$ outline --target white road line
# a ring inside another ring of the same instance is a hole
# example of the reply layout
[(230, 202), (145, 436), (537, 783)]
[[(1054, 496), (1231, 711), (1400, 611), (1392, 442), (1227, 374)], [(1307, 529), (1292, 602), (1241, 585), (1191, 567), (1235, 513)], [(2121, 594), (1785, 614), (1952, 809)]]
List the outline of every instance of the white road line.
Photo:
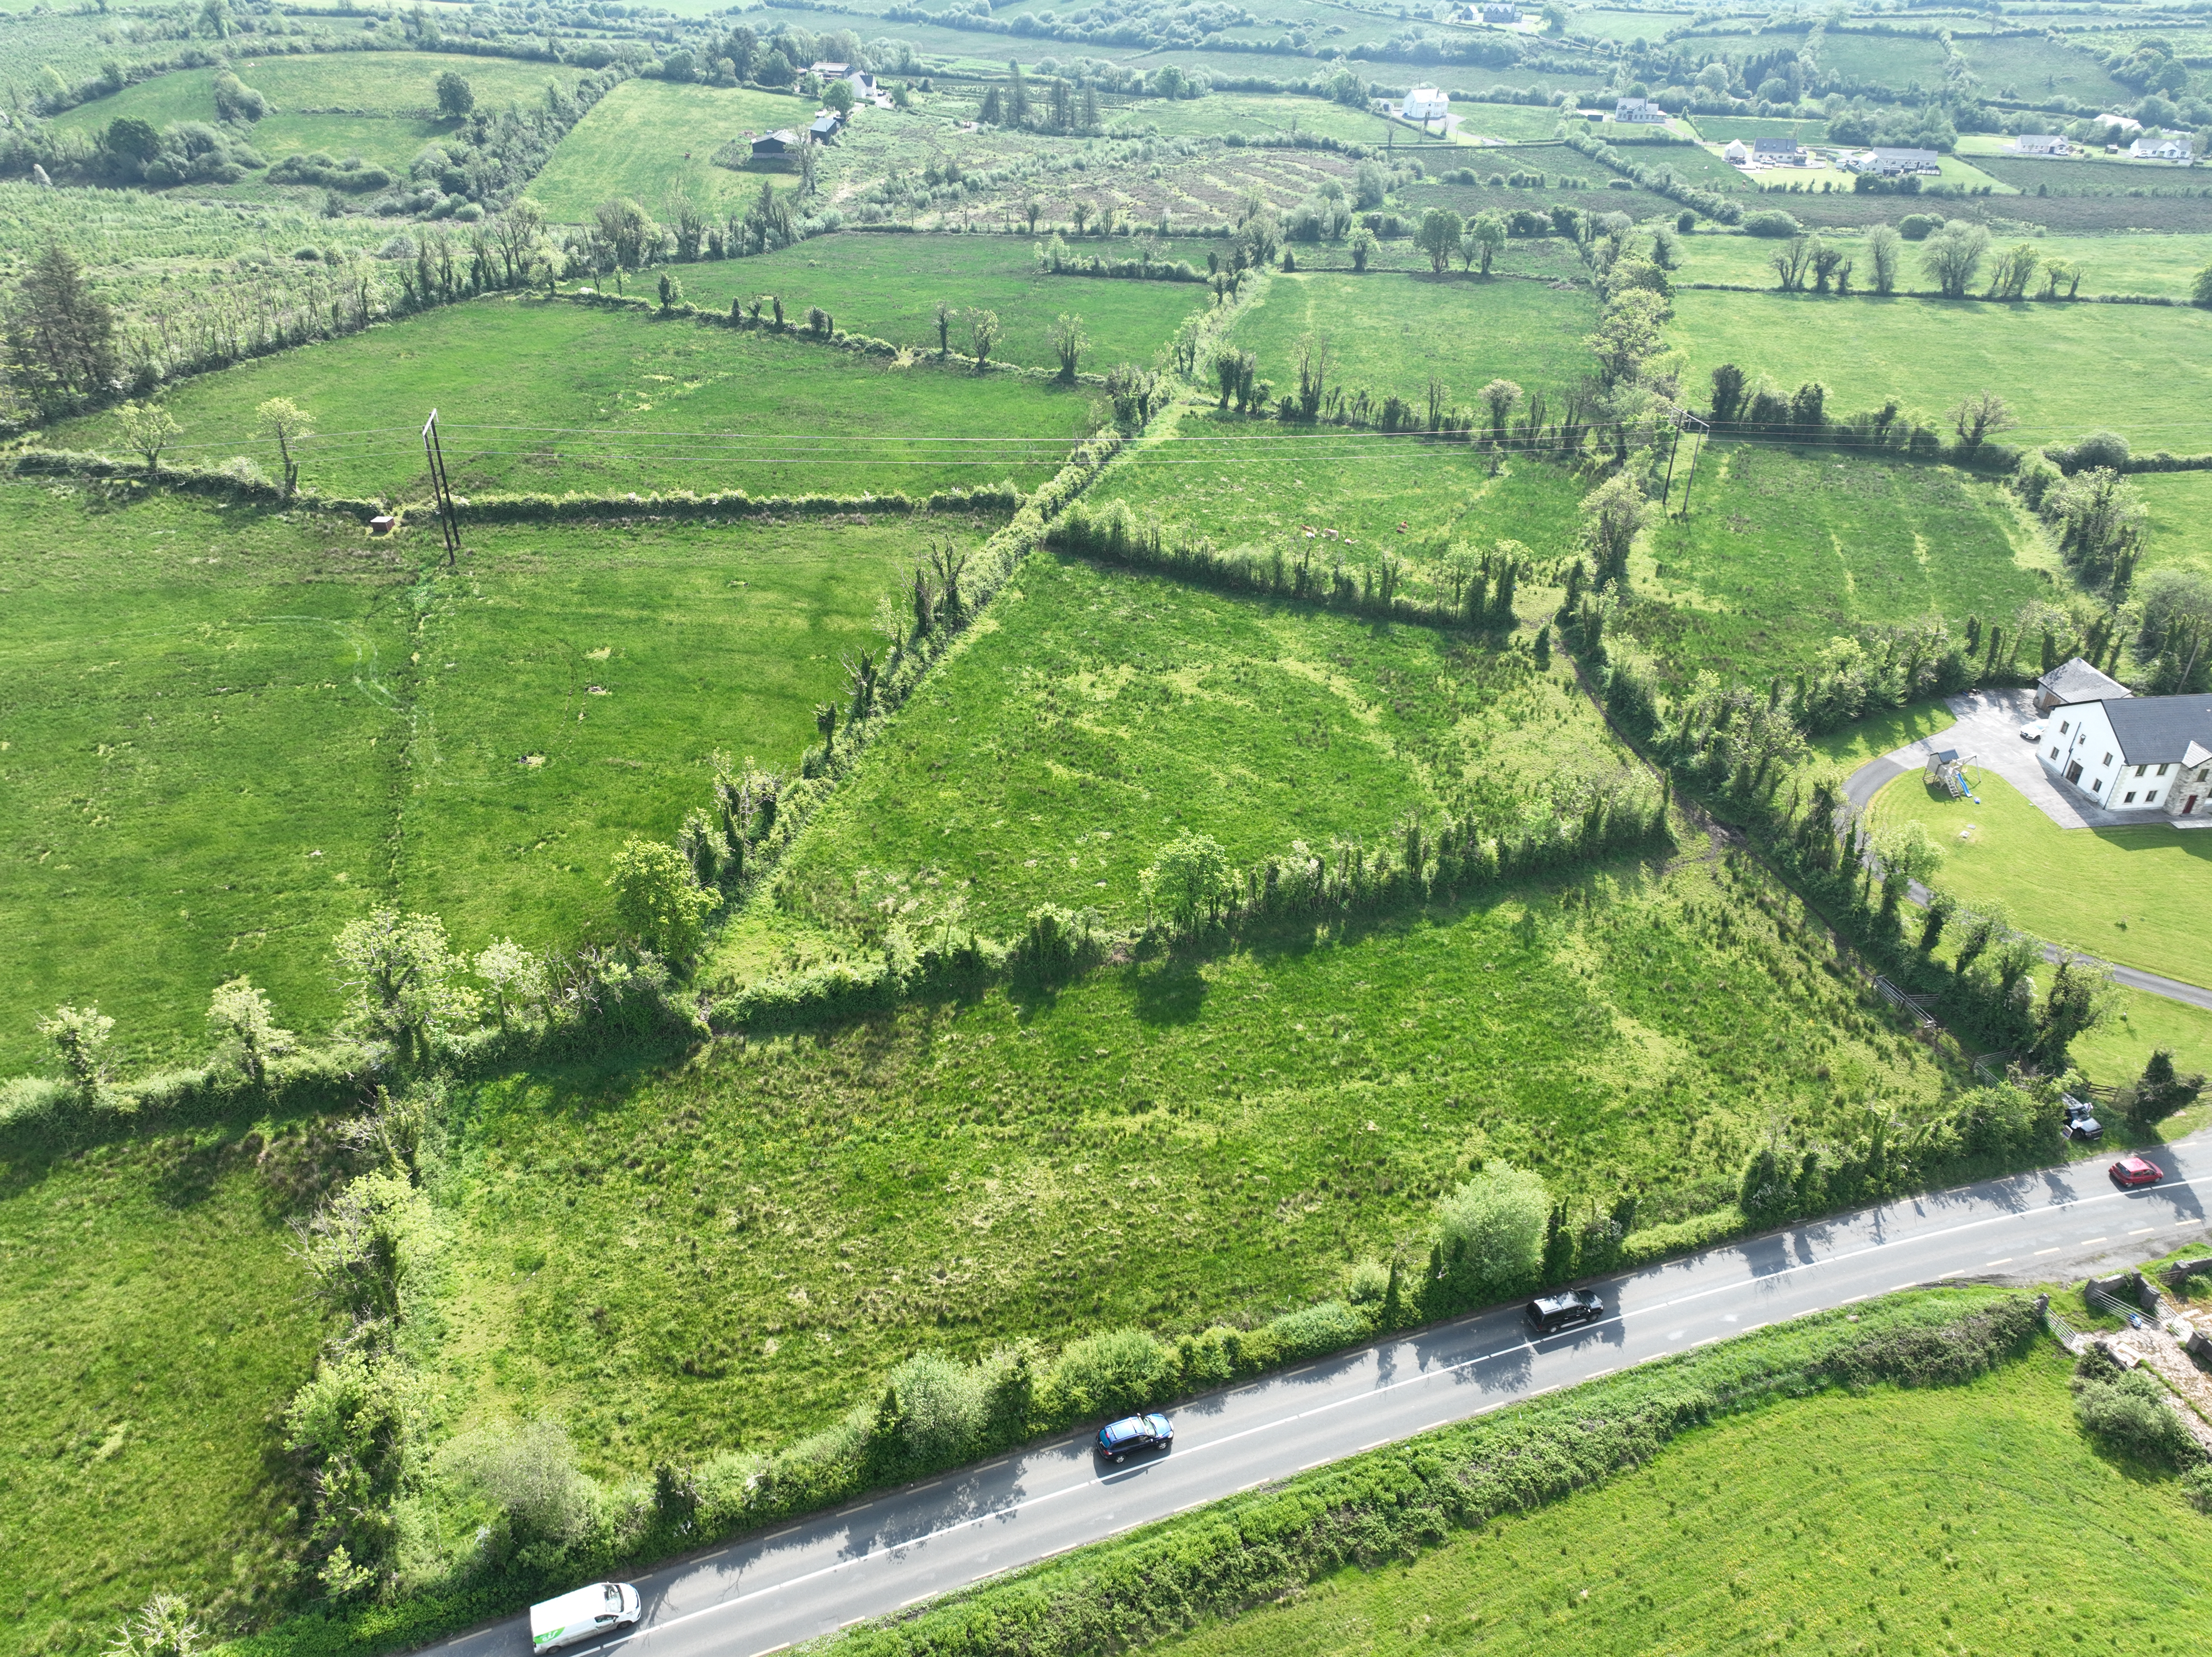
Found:
[(2157, 1230), (2158, 1227), (2144, 1227), (2130, 1231), (2127, 1235), (2130, 1236), (2138, 1236), (2150, 1234)]
[(2035, 1251), (2035, 1257), (2040, 1257), (2062, 1252), (2062, 1247), (2052, 1247)]
[(2076, 1246), (2084, 1247), (2109, 1242), (2109, 1236), (2100, 1236), (2083, 1240)]
[(2014, 1257), (2002, 1257), (2002, 1258), (1986, 1262), (1985, 1267), (1994, 1267), (2011, 1263)]

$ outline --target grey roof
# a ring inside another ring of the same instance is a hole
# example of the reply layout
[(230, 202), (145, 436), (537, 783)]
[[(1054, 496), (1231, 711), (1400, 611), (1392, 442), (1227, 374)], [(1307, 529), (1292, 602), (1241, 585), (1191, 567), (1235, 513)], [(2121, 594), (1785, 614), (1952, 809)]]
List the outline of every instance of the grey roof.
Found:
[(1760, 137), (1753, 140), (1754, 152), (1796, 154), (1802, 150), (1802, 146), (1795, 138)]
[(2197, 695), (2107, 700), (2103, 707), (2120, 744), (2123, 758), (2130, 764), (2182, 762), (2193, 741), (2212, 744), (2212, 695)]
[(2132, 693), (2081, 658), (2075, 656), (2038, 680), (2040, 687), (2051, 693), (2059, 702), (2077, 702), (2124, 698)]
[(1940, 165), (1940, 155), (1933, 150), (1913, 148), (1887, 148), (1876, 146), (1870, 152), (1881, 161), (1911, 164)]

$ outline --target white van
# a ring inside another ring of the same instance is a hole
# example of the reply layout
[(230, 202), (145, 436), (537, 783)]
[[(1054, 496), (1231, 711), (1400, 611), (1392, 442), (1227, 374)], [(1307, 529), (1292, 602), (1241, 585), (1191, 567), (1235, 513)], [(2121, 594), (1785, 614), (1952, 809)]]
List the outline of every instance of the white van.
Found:
[(546, 1653), (603, 1633), (636, 1624), (641, 1613), (641, 1599), (637, 1589), (630, 1584), (604, 1582), (586, 1587), (530, 1607), (530, 1626), (534, 1653)]

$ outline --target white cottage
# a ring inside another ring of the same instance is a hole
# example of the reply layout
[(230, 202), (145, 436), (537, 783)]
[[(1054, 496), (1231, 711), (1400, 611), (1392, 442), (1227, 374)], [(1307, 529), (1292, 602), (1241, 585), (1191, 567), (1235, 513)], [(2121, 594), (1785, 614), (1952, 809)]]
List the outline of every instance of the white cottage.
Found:
[(2162, 696), (2124, 696), (2059, 705), (2050, 713), (2038, 753), (2045, 770), (2107, 810), (2124, 814), (2186, 817), (2212, 808), (2212, 695)]
[(1447, 94), (1433, 87), (1415, 87), (1409, 91), (1402, 104), (1402, 118), (1405, 121), (1424, 124), (1446, 118), (1449, 113), (1449, 100)]
[(1742, 166), (1749, 161), (1752, 153), (1741, 138), (1730, 140), (1723, 151), (1723, 157), (1729, 165)]

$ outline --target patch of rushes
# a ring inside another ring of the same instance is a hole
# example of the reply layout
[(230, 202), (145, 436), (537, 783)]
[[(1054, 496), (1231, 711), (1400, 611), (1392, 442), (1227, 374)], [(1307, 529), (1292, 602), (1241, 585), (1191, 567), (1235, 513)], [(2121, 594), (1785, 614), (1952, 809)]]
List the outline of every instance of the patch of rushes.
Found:
[(309, 1369), (318, 1332), (290, 1245), (283, 1185), (296, 1168), (296, 1138), (262, 1156), (265, 1124), (101, 1146), (52, 1159), (17, 1152), (0, 1165), (0, 1244), (11, 1265), (0, 1285), (0, 1439), (11, 1466), (0, 1488), (0, 1558), (17, 1590), (1, 1648), (12, 1653), (100, 1651), (122, 1619), (158, 1591), (178, 1593), (218, 1627), (279, 1611), (305, 1540), (300, 1519), (307, 1501), (280, 1449), (280, 1412)]
[(1492, 837), (1516, 837), (1606, 798), (1652, 807), (1656, 788), (1615, 743), (1560, 664), (1540, 673), (1526, 651), (1418, 627), (1395, 627), (1192, 590), (1171, 580), (1035, 554), (991, 611), (991, 625), (915, 700), (794, 851), (773, 889), (777, 908), (834, 932), (873, 936), (896, 917), (915, 932), (953, 920), (1007, 937), (1037, 903), (1097, 908), (1116, 926), (1144, 920), (1139, 878), (1162, 844), (1187, 831), (1212, 835), (1240, 865), (1304, 841), (1326, 857), (1334, 840), (1388, 843), (1402, 819), (1447, 811)]
[(1861, 457), (1845, 451), (1724, 441), (1705, 444), (1690, 477), (1693, 441), (1685, 443), (1676, 463), (1670, 501), (1678, 512), (1686, 487), (1691, 501), (1687, 521), (1655, 518), (1633, 568), (1637, 602), (1616, 622), (1646, 647), (1668, 689), (1680, 692), (1703, 671), (1755, 683), (1808, 669), (1834, 639), (1853, 637), (1860, 628), (1939, 616), (1960, 628), (1970, 614), (2008, 622), (2022, 604), (2050, 594), (2039, 545), (2030, 543), (1998, 487), (1945, 466)]
[(1330, 1293), (1355, 1258), (1426, 1253), (1432, 1200), (1481, 1156), (1535, 1168), (1571, 1203), (1641, 1191), (1640, 1225), (1729, 1207), (1745, 1156), (1776, 1121), (1809, 1138), (1862, 1132), (1870, 1108), (1909, 1120), (1939, 1107), (1947, 1084), (1931, 1059), (1828, 970), (1825, 946), (1784, 936), (1711, 865), (1693, 862), (1662, 878), (1640, 863), (1608, 865), (1572, 888), (1529, 887), (1425, 913), (1285, 932), (1212, 957), (1187, 955), (1100, 969), (1051, 994), (994, 989), (800, 1035), (726, 1044), (666, 1072), (546, 1072), (474, 1086), (462, 1114), (445, 1385), (464, 1416), (562, 1412), (592, 1459), (624, 1468), (808, 1431), (877, 1387), (889, 1367), (921, 1346), (976, 1356), (1008, 1339), (1139, 1324), (1170, 1335), (1217, 1320), (1254, 1322)]
[(1410, 564), (1422, 582), (1448, 582), (1447, 566), (1454, 549), (1480, 555), (1506, 538), (1518, 541), (1547, 566), (1574, 541), (1578, 504), (1589, 488), (1564, 469), (1522, 455), (1499, 462), (1470, 445), (1333, 428), (1304, 428), (1202, 409), (1184, 411), (1176, 440), (1149, 446), (1121, 459), (1085, 498), (1095, 507), (1118, 501), (1166, 528), (1209, 541), (1222, 552), (1313, 557), (1322, 568), (1340, 558), (1353, 570), (1374, 570), (1385, 552)]
[[(1062, 313), (1078, 317), (1090, 344), (1079, 364), (1085, 372), (1106, 372), (1121, 362), (1149, 367), (1159, 356), (1185, 317), (1206, 308), (1212, 295), (1201, 284), (1040, 274), (1031, 238), (1015, 235), (969, 236), (846, 233), (808, 240), (768, 255), (679, 267), (686, 298), (703, 308), (720, 309), (771, 293), (780, 295), (789, 315), (817, 305), (831, 312), (840, 326), (933, 355), (939, 343), (934, 308), (940, 303), (950, 308), (947, 343), (953, 353), (972, 353), (975, 313), (992, 311), (1004, 331), (993, 358), (1042, 368), (1060, 367), (1049, 333)], [(1134, 256), (1126, 239), (1089, 238), (1071, 243), (1072, 252), (1114, 258)], [(1172, 251), (1205, 270), (1205, 245), (1185, 243)]]
[[(2179, 1652), (2212, 1581), (2197, 1545), (2203, 1527), (2171, 1479), (2151, 1480), (2098, 1450), (2075, 1421), (2065, 1353), (2046, 1340), (2021, 1359), (1960, 1387), (1869, 1389), (1781, 1402), (1684, 1435), (1645, 1465), (1559, 1504), (1459, 1536), (1417, 1561), (1344, 1569), (1297, 1598), (1148, 1648), (1176, 1657), (1291, 1656), (1436, 1643), (1455, 1651), (1556, 1654), (1761, 1648), (1795, 1641), (1845, 1648), (2053, 1651), (2083, 1643), (2138, 1652)], [(2054, 1561), (2080, 1565), (2081, 1580), (2054, 1584)]]
[[(174, 458), (212, 464), (241, 453), (275, 470), (274, 446), (259, 438), (255, 409), (266, 398), (288, 396), (315, 416), (323, 435), (300, 445), (303, 480), (328, 494), (427, 500), (421, 426), (434, 407), (440, 413), (443, 454), (456, 492), (612, 493), (742, 489), (753, 495), (908, 493), (1013, 482), (1032, 490), (1060, 469), (1089, 398), (1028, 378), (908, 367), (789, 338), (524, 296), (475, 300), (187, 381), (165, 400), (182, 429)], [(58, 446), (117, 451), (124, 446), (113, 416), (95, 414), (56, 423), (46, 435)]]
[[(538, 950), (572, 944), (603, 920), (608, 858), (630, 834), (666, 839), (707, 792), (714, 750), (790, 768), (813, 731), (812, 707), (842, 688), (842, 655), (866, 646), (872, 610), (910, 566), (920, 533), (907, 522), (471, 527), (460, 574), (438, 574), (435, 533), (374, 540), (359, 525), (156, 495), (131, 505), (88, 486), (16, 483), (0, 489), (0, 773), (13, 800), (0, 870), (0, 1075), (52, 1066), (32, 1022), (62, 1000), (100, 1002), (137, 1069), (200, 1054), (210, 990), (243, 972), (270, 993), (289, 1028), (319, 1032), (339, 1011), (327, 955), (338, 927), (380, 901), (438, 912), (471, 950), (504, 935)], [(933, 518), (931, 533), (976, 541), (988, 527)], [(129, 584), (128, 614), (87, 600)]]

